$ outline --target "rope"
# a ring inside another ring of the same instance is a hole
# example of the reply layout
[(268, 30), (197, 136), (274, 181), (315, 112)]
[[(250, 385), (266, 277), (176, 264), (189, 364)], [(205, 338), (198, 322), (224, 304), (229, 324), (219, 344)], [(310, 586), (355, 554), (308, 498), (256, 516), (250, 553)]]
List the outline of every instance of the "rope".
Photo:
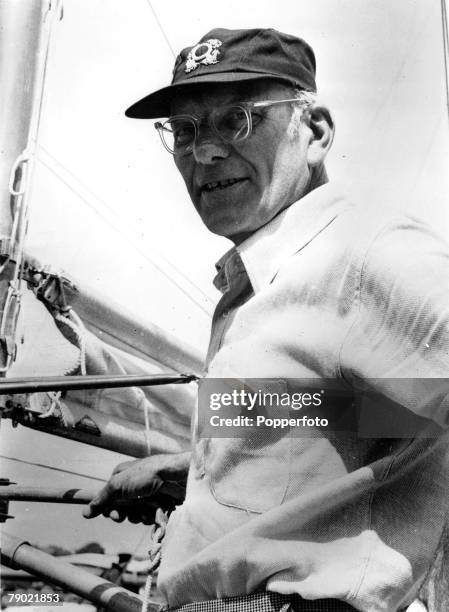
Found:
[(49, 409), (46, 412), (39, 415), (39, 418), (44, 419), (53, 416), (57, 406), (61, 406), (59, 401), (61, 396), (61, 392), (59, 391), (57, 392), (47, 392), (46, 394), (49, 398), (51, 400), (51, 404)]
[(152, 12), (156, 22), (168, 46), (174, 58), (175, 57), (176, 57), (175, 51), (171, 45), (169, 40), (158, 18), (153, 6), (151, 2), (151, 0), (147, 0), (147, 3), (150, 8)]
[(17, 329), (17, 321), (21, 304), (22, 275), (24, 264), (23, 252), (28, 223), (28, 201), (30, 197), (30, 186), (33, 174), (36, 148), (44, 101), (44, 88), (50, 49), (52, 29), (55, 16), (60, 10), (62, 0), (56, 0), (56, 4), (49, 2), (47, 14), (42, 16), (39, 25), (41, 34), (38, 49), (37, 61), (32, 67), (34, 83), (33, 93), (26, 145), (24, 149), (17, 157), (10, 171), (9, 180), (9, 190), (11, 197), (12, 223), (8, 259), (14, 258), (10, 286), (13, 290), (13, 295), (8, 293), (7, 300), (1, 316), (1, 327), (3, 331), (8, 325), (8, 333), (2, 332), (1, 339), (6, 346), (6, 363), (0, 369), (0, 373), (6, 373), (14, 360)]
[(448, 20), (446, 4), (446, 0), (441, 0), (441, 15), (442, 23), (443, 45), (444, 68), (445, 76), (445, 80), (446, 102), (449, 118), (449, 83), (448, 60), (449, 48), (448, 25)]
[[(62, 0), (48, 4), (47, 14), (43, 18), (42, 50), (42, 61), (37, 63), (35, 78), (37, 85), (33, 102), (26, 148), (17, 159), (11, 172), (9, 189), (12, 196), (18, 196), (26, 199), (28, 182), (31, 178), (34, 166), (36, 148), (44, 104), (45, 86), (54, 20), (61, 17)], [(17, 268), (22, 268), (23, 248), (27, 227), (28, 205), (21, 200), (17, 202), (17, 215), (20, 219), (20, 223), (17, 252)], [(21, 165), (25, 176), (24, 186), (22, 179), (19, 191), (14, 188), (13, 183), (16, 171)]]
[(150, 424), (149, 417), (149, 403), (142, 392), (143, 407), (145, 423), (145, 437), (147, 445), (148, 456), (152, 455), (151, 454)]
[(44, 464), (24, 460), (3, 455), (0, 455), (0, 458), (24, 464), (38, 467), (47, 469), (72, 475), (102, 482), (107, 482), (106, 479), (96, 477), (89, 475), (51, 466)]
[(56, 408), (60, 409), (59, 410), (59, 416), (65, 428), (69, 427), (71, 415), (66, 412), (67, 410), (64, 404), (60, 399), (62, 394), (61, 391), (56, 392), (46, 392), (47, 396), (50, 398), (51, 402), (50, 408), (46, 412), (37, 416), (41, 419), (48, 418), (55, 415)]
[(87, 371), (86, 366), (86, 335), (85, 337), (86, 330), (79, 316), (74, 312), (72, 308), (69, 308), (68, 313), (69, 317), (63, 315), (57, 312), (54, 319), (66, 325), (75, 333), (77, 340), (79, 351), (79, 355), (78, 360), (75, 366), (66, 371), (64, 375), (68, 375), (72, 374), (79, 369), (82, 376), (86, 375)]
[(153, 581), (153, 575), (150, 571), (147, 576), (145, 583), (143, 595), (143, 601), (142, 605), (141, 612), (147, 612), (149, 608), (149, 606), (151, 602), (151, 592)]
[(145, 585), (141, 612), (148, 612), (150, 602), (151, 590), (153, 582), (153, 574), (159, 566), (161, 561), (161, 556), (162, 540), (165, 534), (168, 517), (167, 513), (163, 512), (161, 508), (158, 508), (155, 515), (155, 523), (151, 526), (150, 531), (151, 545), (149, 551), (150, 563), (148, 567), (148, 574)]

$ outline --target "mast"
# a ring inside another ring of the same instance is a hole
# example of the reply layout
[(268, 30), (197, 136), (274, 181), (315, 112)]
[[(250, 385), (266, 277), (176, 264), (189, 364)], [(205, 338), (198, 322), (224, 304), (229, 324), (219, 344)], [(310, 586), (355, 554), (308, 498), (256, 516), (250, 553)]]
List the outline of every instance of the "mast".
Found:
[(449, 29), (449, 24), (448, 17), (446, 0), (441, 0), (441, 13), (442, 27), (443, 49), (444, 71), (445, 84), (446, 104), (449, 119), (449, 37), (448, 33)]
[(23, 255), (23, 244), (27, 227), (27, 210), (30, 196), (35, 148), (37, 140), (51, 28), (54, 18), (60, 15), (60, 2), (48, 0), (0, 0), (1, 35), (0, 40), (0, 88), (1, 94), (0, 117), (0, 331), (0, 376), (5, 376), (15, 357), (16, 347), (15, 338), (17, 319), (20, 311), (21, 285), (20, 273)]

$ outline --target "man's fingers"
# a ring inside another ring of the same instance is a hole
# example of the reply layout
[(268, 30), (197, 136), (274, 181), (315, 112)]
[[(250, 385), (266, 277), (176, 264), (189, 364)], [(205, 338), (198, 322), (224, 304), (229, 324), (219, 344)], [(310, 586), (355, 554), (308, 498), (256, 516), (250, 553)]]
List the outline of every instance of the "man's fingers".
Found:
[(151, 501), (143, 500), (127, 508), (127, 517), (129, 521), (134, 524), (139, 523), (147, 524), (151, 524), (154, 522), (155, 514), (158, 504)]
[(119, 523), (123, 522), (126, 518), (126, 512), (122, 510), (119, 510), (115, 509), (109, 512), (107, 512), (103, 513), (105, 517), (109, 518), (115, 522)]
[(154, 523), (155, 521), (155, 510), (148, 510), (143, 512), (142, 513), (141, 518), (141, 522), (146, 525), (150, 525)]
[(94, 518), (103, 514), (107, 515), (109, 511), (108, 507), (102, 503), (97, 503), (96, 501), (92, 501), (87, 507), (83, 509), (82, 513), (84, 517), (89, 519)]
[[(143, 522), (142, 516), (155, 504), (159, 505), (166, 510), (171, 510), (177, 503), (181, 503), (185, 496), (185, 487), (175, 481), (163, 480), (154, 468), (150, 466), (148, 460), (136, 460), (128, 462), (124, 462), (116, 466), (109, 480), (90, 503), (88, 507), (83, 510), (83, 516), (89, 520), (102, 514), (117, 522), (122, 522), (127, 516), (132, 523)], [(149, 520), (146, 515), (144, 521)]]
[(111, 507), (113, 498), (113, 494), (109, 481), (99, 492), (96, 496), (90, 503), (88, 507), (83, 509), (83, 516), (86, 518), (93, 518), (105, 512), (109, 508)]
[(83, 508), (82, 513), (83, 517), (88, 519), (93, 518), (99, 515), (100, 513), (90, 505), (86, 506), (88, 507)]
[(93, 509), (89, 506), (83, 510), (83, 516), (86, 518), (93, 518), (102, 514), (103, 516), (112, 520), (117, 523), (121, 523), (127, 519), (134, 524), (140, 523), (151, 524), (154, 522), (155, 508), (150, 506), (146, 507), (140, 504), (136, 507), (132, 507), (107, 509), (100, 513), (97, 508)]
[(129, 460), (131, 461), (126, 461), (116, 465), (112, 471), (112, 476), (116, 475), (129, 468), (136, 464), (138, 460)]
[(128, 512), (128, 519), (130, 523), (137, 524), (142, 522), (142, 516), (140, 511), (135, 511), (131, 510), (129, 511)]

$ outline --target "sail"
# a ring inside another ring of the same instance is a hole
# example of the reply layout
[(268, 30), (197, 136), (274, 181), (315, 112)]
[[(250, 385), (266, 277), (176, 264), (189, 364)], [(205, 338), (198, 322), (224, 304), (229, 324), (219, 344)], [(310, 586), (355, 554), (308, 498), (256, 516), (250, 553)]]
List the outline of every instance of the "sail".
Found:
[[(137, 0), (82, 3), (66, 0), (63, 19), (56, 26), (47, 68), (47, 89), (44, 97), (26, 250), (43, 263), (66, 270), (81, 290), (72, 305), (88, 329), (99, 337), (124, 372), (190, 371), (189, 364), (199, 365), (204, 357), (213, 306), (219, 297), (211, 285), (214, 261), (230, 246), (224, 239), (206, 234), (190, 203), (170, 157), (162, 150), (151, 122), (125, 120), (123, 110), (138, 97), (165, 84), (172, 70), (173, 52), (195, 42), (212, 27), (254, 25), (254, 3), (234, 2), (221, 5), (199, 0), (192, 6), (171, 2)], [(316, 50), (319, 65), (318, 84), (321, 97), (333, 108), (338, 132), (328, 168), (331, 179), (340, 178), (362, 205), (398, 207), (423, 216), (442, 233), (448, 233), (447, 199), (449, 188), (447, 182), (448, 137), (444, 55), (440, 4), (364, 0), (355, 10), (354, 4), (321, 0), (312, 7), (286, 1), (274, 3), (264, 2), (258, 4), (257, 24), (303, 36)], [(10, 475), (46, 482), (59, 478), (85, 485), (89, 477), (105, 479), (124, 455), (20, 428), (14, 429), (3, 423), (3, 454), (12, 458), (2, 462)], [(127, 421), (135, 431), (145, 432), (146, 417), (153, 434), (165, 436), (149, 444), (158, 450), (188, 447), (189, 417), (194, 402), (195, 388), (144, 391), (147, 403), (138, 402), (135, 393), (104, 391), (93, 394), (69, 394), (63, 401), (82, 418), (84, 408)], [(10, 375), (62, 374), (79, 363), (79, 349), (64, 340), (44, 306), (24, 287), (17, 358)], [(61, 509), (45, 507), (39, 537), (49, 544), (56, 523), (61, 539), (71, 544), (94, 529), (79, 517), (79, 509), (68, 509), (67, 515), (76, 527), (73, 535), (61, 527)], [(125, 524), (121, 535), (99, 518), (96, 530), (112, 549), (145, 549), (144, 534)], [(168, 364), (160, 360), (163, 333), (172, 349), (179, 347), (187, 361)], [(36, 537), (35, 525), (24, 508), (13, 508), (25, 537)], [(86, 476), (68, 475), (13, 462), (17, 459), (58, 467)], [(48, 397), (33, 408), (44, 413), (49, 408)], [(80, 296), (102, 295), (84, 306)], [(10, 156), (11, 164), (23, 147), (23, 141)]]

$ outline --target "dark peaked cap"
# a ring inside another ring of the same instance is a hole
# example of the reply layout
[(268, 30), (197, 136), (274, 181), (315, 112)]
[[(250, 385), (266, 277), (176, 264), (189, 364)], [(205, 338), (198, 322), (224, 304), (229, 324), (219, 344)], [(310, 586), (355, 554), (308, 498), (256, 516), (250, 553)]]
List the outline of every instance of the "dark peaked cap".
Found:
[(183, 49), (176, 59), (171, 84), (148, 95), (127, 109), (126, 116), (136, 118), (156, 118), (169, 116), (171, 101), (174, 95), (203, 84), (242, 82), (260, 79), (270, 79), (285, 82), (307, 91), (316, 91), (315, 75), (316, 69), (315, 57), (312, 48), (302, 39), (270, 29), (247, 29), (231, 30), (218, 28), (210, 31), (194, 46)]

